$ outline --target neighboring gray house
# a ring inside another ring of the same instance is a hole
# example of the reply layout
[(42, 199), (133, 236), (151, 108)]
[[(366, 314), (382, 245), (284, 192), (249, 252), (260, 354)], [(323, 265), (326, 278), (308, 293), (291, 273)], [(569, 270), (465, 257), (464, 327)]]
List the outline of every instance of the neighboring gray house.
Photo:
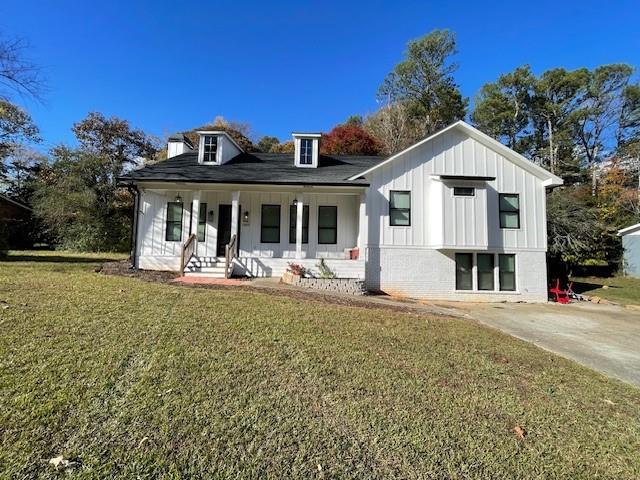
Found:
[(636, 277), (640, 277), (640, 223), (618, 230), (618, 236), (622, 237), (623, 253), (623, 264), (624, 274), (627, 276)]
[(340, 277), (365, 279), (368, 289), (420, 298), (439, 298), (472, 300), (547, 301), (546, 256), (546, 189), (563, 184), (562, 180), (461, 120), (391, 157), (320, 155), (321, 134), (294, 133), (295, 152), (290, 154), (246, 153), (223, 131), (202, 131), (196, 148), (181, 136), (169, 138), (168, 160), (133, 171), (121, 180), (137, 190), (133, 257), (134, 265), (141, 269), (172, 270), (201, 275), (281, 276), (290, 261), (314, 269), (320, 258)]

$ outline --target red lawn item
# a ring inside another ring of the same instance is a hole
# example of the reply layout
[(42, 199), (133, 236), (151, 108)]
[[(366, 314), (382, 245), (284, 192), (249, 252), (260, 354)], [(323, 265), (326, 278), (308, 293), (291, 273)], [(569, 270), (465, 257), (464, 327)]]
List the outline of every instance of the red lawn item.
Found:
[(549, 289), (549, 292), (555, 302), (562, 304), (566, 304), (570, 303), (569, 295), (567, 290), (560, 289), (560, 279), (556, 279), (555, 286)]

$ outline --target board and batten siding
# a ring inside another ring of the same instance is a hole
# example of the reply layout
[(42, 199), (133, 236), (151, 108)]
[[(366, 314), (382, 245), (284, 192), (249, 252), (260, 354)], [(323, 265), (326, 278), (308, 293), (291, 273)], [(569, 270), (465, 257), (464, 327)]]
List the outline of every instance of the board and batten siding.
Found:
[[(545, 189), (540, 179), (476, 140), (454, 129), (448, 131), (417, 147), (371, 173), (369, 190), (367, 196), (368, 246), (443, 248), (448, 247), (472, 248), (546, 250), (546, 218)], [(411, 227), (393, 227), (389, 225), (389, 193), (393, 190), (411, 190)], [(498, 193), (518, 193), (520, 197), (520, 217), (521, 225), (519, 229), (499, 229)], [(496, 177), (494, 181), (476, 182), (458, 180), (439, 181), (437, 175), (458, 175)], [(476, 197), (455, 199), (452, 194), (453, 186), (476, 186)]]
[[(192, 191), (166, 191), (142, 190), (139, 209), (137, 253), (139, 268), (161, 270), (178, 270), (182, 244), (186, 241), (190, 233), (191, 205), (194, 196)], [(263, 192), (241, 192), (239, 200), (240, 210), (239, 222), (240, 236), (239, 253), (241, 257), (258, 258), (295, 258), (296, 248), (295, 243), (289, 243), (289, 208), (295, 198), (295, 193)], [(309, 206), (309, 243), (301, 245), (303, 258), (345, 259), (345, 249), (355, 248), (358, 242), (360, 197), (356, 195), (314, 194), (304, 194), (304, 204)], [(203, 257), (215, 257), (217, 252), (217, 233), (219, 204), (232, 205), (232, 191), (203, 191), (200, 195), (200, 204), (206, 204), (205, 242), (198, 242), (197, 255)], [(261, 205), (281, 205), (280, 243), (261, 243)], [(337, 244), (318, 244), (318, 206), (337, 206)], [(179, 242), (166, 242), (166, 226), (167, 204), (174, 201), (178, 194), (183, 198), (182, 237)], [(248, 222), (243, 221), (244, 212), (248, 212)], [(199, 212), (193, 211), (193, 215), (197, 216)]]
[[(282, 258), (295, 258), (296, 248), (295, 243), (289, 243), (289, 209), (295, 199), (295, 193), (259, 192), (240, 192), (240, 203), (243, 211), (249, 211), (249, 224), (241, 224), (240, 243), (240, 256), (251, 257)], [(358, 233), (359, 196), (353, 195), (316, 194), (304, 194), (303, 204), (309, 206), (309, 244), (302, 244), (303, 258), (345, 258), (345, 249), (356, 248)], [(280, 243), (260, 243), (261, 215), (261, 205), (280, 205)], [(318, 244), (318, 206), (337, 206), (337, 244)]]
[[(419, 298), (441, 298), (482, 301), (546, 301), (546, 191), (541, 179), (514, 163), (486, 144), (455, 128), (444, 132), (406, 152), (367, 175), (370, 185), (366, 200), (368, 227), (366, 274), (367, 285), (370, 289)], [(479, 253), (516, 253), (516, 292), (489, 291), (455, 291), (455, 252)], [(389, 197), (392, 190), (411, 191), (411, 226), (389, 226)], [(501, 229), (499, 223), (499, 193), (518, 193), (520, 203), (520, 229)], [(455, 186), (475, 187), (474, 197), (453, 196)], [(495, 180), (444, 179), (439, 176), (495, 177)]]

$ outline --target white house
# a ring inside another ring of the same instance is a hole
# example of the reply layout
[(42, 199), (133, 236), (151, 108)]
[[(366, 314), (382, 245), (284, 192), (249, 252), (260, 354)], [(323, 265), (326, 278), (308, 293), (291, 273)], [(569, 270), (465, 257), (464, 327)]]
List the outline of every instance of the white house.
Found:
[(183, 270), (190, 274), (265, 276), (281, 276), (290, 261), (313, 269), (322, 258), (338, 277), (364, 279), (369, 289), (414, 297), (469, 300), (547, 301), (545, 189), (563, 184), (562, 180), (464, 122), (459, 121), (392, 157), (330, 156), (320, 155), (321, 134), (294, 133), (294, 154), (246, 153), (223, 131), (199, 131), (199, 145), (193, 147), (183, 135), (169, 138), (168, 160), (136, 170), (121, 179), (137, 191), (133, 257), (134, 265), (140, 269)]

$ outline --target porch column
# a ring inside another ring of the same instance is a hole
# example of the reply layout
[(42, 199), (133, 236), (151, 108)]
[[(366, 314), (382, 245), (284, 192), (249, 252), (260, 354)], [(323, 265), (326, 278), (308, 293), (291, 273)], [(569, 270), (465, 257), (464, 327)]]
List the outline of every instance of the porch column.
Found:
[(239, 203), (240, 191), (233, 191), (232, 194), (231, 222), (231, 236), (236, 235), (236, 251), (238, 251), (237, 237), (238, 233), (239, 219)]
[(297, 193), (296, 196), (296, 236), (296, 259), (301, 259), (302, 257), (303, 226), (303, 213), (304, 209), (303, 198), (303, 193)]
[(364, 250), (368, 242), (368, 222), (366, 208), (366, 194), (362, 193), (359, 197), (359, 208), (358, 223), (359, 227), (357, 241), (357, 246), (360, 251), (360, 258), (364, 258)]
[(199, 211), (200, 205), (201, 191), (193, 191), (190, 223), (189, 233), (196, 235), (195, 248), (195, 252), (197, 256), (198, 243), (197, 240), (197, 234), (199, 219)]

